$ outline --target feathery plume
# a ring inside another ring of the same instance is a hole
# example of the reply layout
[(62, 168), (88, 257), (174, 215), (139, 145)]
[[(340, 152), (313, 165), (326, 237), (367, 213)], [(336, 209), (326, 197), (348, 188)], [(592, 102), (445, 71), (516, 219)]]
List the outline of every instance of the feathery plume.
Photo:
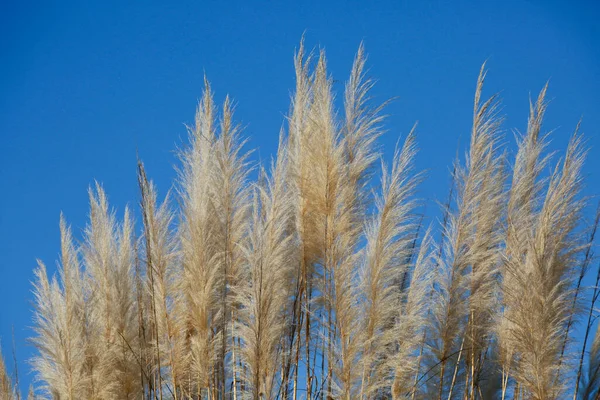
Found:
[(216, 265), (219, 255), (217, 248), (218, 224), (214, 203), (211, 194), (211, 178), (214, 167), (215, 135), (215, 107), (210, 86), (205, 79), (204, 94), (197, 108), (195, 128), (190, 129), (190, 147), (181, 153), (182, 170), (180, 174), (182, 205), (182, 220), (179, 234), (181, 245), (183, 272), (178, 281), (185, 303), (185, 310), (180, 317), (186, 330), (186, 342), (184, 346), (189, 347), (187, 375), (188, 384), (184, 384), (187, 396), (202, 396), (214, 388), (214, 378), (220, 350), (220, 332), (214, 332), (213, 328), (221, 320), (220, 295), (219, 289), (223, 282), (223, 275)]
[[(310, 300), (312, 296), (313, 276), (312, 264), (316, 253), (314, 239), (311, 234), (313, 230), (313, 217), (309, 211), (311, 207), (307, 194), (310, 183), (311, 164), (308, 155), (311, 132), (308, 128), (309, 124), (309, 112), (312, 101), (312, 89), (309, 70), (311, 55), (305, 55), (304, 40), (302, 40), (294, 59), (294, 63), (296, 79), (296, 87), (288, 119), (287, 156), (289, 160), (287, 167), (287, 180), (292, 183), (287, 188), (292, 194), (295, 207), (294, 230), (297, 231), (299, 243), (297, 269), (294, 277), (296, 285), (291, 313), (291, 330), (288, 334), (288, 343), (290, 354), (284, 367), (284, 380), (288, 381), (293, 373), (292, 388), (288, 384), (284, 385), (283, 394), (286, 398), (291, 390), (293, 400), (297, 397), (300, 361), (302, 357), (302, 341), (301, 335), (304, 328), (304, 344), (311, 343), (310, 320)], [(309, 357), (305, 356), (307, 371), (309, 367)], [(310, 346), (305, 346), (305, 354), (309, 352)], [(307, 372), (306, 376), (308, 381), (311, 374)]]
[(173, 221), (173, 215), (168, 205), (169, 198), (168, 194), (162, 204), (158, 205), (156, 189), (153, 183), (148, 181), (143, 164), (138, 162), (138, 179), (141, 192), (141, 205), (144, 229), (146, 261), (146, 277), (145, 286), (151, 302), (151, 310), (153, 311), (152, 322), (154, 326), (157, 357), (157, 372), (161, 373), (161, 366), (166, 365), (169, 372), (166, 384), (172, 389), (174, 397), (178, 399), (178, 389), (180, 385), (178, 378), (185, 366), (181, 346), (183, 328), (174, 316), (174, 309), (181, 300), (175, 286), (175, 281), (179, 272), (177, 268), (178, 256), (175, 238), (170, 229)]
[(377, 365), (389, 348), (392, 342), (396, 340), (396, 331), (391, 329), (404, 293), (399, 290), (396, 284), (397, 278), (408, 272), (409, 267), (406, 263), (416, 227), (414, 213), (415, 201), (411, 198), (420, 177), (412, 174), (413, 160), (416, 153), (414, 126), (401, 149), (396, 151), (391, 172), (387, 172), (385, 165), (382, 165), (382, 194), (375, 199), (377, 213), (368, 224), (365, 229), (366, 244), (364, 260), (360, 276), (361, 295), (364, 309), (360, 311), (364, 321), (361, 353), (363, 370), (361, 388), (361, 398), (369, 396), (383, 386), (390, 383), (383, 380), (386, 376), (380, 369), (384, 367)]
[(233, 108), (228, 96), (224, 102), (220, 126), (220, 130), (214, 146), (214, 164), (210, 179), (213, 207), (218, 222), (216, 236), (217, 266), (222, 276), (222, 282), (220, 286), (220, 313), (221, 319), (219, 328), (221, 339), (219, 370), (221, 386), (225, 387), (229, 370), (225, 364), (230, 345), (230, 335), (237, 306), (234, 299), (237, 286), (247, 284), (240, 277), (243, 257), (240, 244), (243, 240), (247, 230), (248, 218), (248, 200), (247, 177), (249, 170), (249, 166), (247, 162), (248, 153), (243, 153), (244, 140), (239, 137), (240, 129), (233, 121)]
[(35, 331), (37, 335), (32, 341), (40, 353), (33, 361), (39, 379), (45, 383), (44, 390), (53, 396), (68, 399), (74, 399), (92, 396), (90, 385), (89, 363), (86, 359), (86, 329), (84, 295), (80, 266), (77, 252), (73, 244), (70, 230), (61, 214), (60, 223), (61, 245), (61, 260), (59, 268), (60, 285), (56, 277), (49, 282), (45, 265), (38, 260), (34, 290), (36, 308), (35, 317), (36, 326)]
[[(518, 139), (518, 150), (514, 161), (512, 181), (508, 196), (505, 248), (505, 257), (509, 259), (522, 257), (526, 252), (527, 237), (530, 227), (534, 224), (535, 216), (539, 209), (542, 197), (543, 181), (540, 177), (548, 159), (543, 155), (543, 151), (546, 146), (545, 136), (540, 136), (543, 119), (547, 106), (545, 99), (547, 88), (546, 83), (534, 105), (530, 100), (530, 109), (526, 134)], [(497, 331), (499, 342), (500, 360), (503, 372), (502, 398), (505, 398), (508, 388), (508, 378), (514, 365), (514, 351), (509, 333), (512, 325), (511, 307), (507, 307), (505, 303), (498, 324)], [(512, 282), (513, 274), (506, 273), (503, 266), (502, 277), (502, 293), (518, 284)]]
[(253, 399), (274, 399), (276, 395), (277, 374), (280, 368), (281, 354), (280, 342), (288, 321), (284, 315), (292, 290), (290, 283), (293, 271), (291, 267), (296, 263), (295, 236), (289, 229), (293, 214), (291, 194), (287, 189), (286, 179), (286, 149), (281, 142), (276, 162), (270, 179), (261, 171), (261, 180), (254, 194), (252, 222), (247, 245), (244, 250), (246, 265), (243, 277), (251, 284), (239, 288), (238, 301), (240, 305), (239, 314), (240, 321), (235, 330), (243, 345), (240, 355), (246, 368), (245, 378), (247, 385), (247, 389)]
[(557, 399), (562, 395), (564, 382), (555, 378), (560, 372), (559, 361), (563, 338), (563, 331), (571, 315), (574, 277), (574, 267), (582, 247), (575, 231), (585, 202), (578, 198), (581, 184), (581, 169), (585, 156), (581, 136), (576, 132), (570, 142), (562, 166), (556, 168), (550, 179), (542, 207), (529, 230), (526, 239), (526, 253), (520, 257), (507, 257), (505, 269), (507, 275), (511, 276), (512, 287), (505, 287), (504, 295), (506, 307), (510, 309), (512, 323), (507, 335), (518, 360), (513, 376), (532, 399)]
[(133, 265), (132, 224), (128, 209), (125, 209), (123, 224), (118, 226), (114, 213), (109, 210), (106, 194), (100, 185), (96, 184), (95, 191), (90, 188), (90, 222), (86, 229), (83, 253), (89, 288), (89, 312), (87, 317), (89, 357), (95, 365), (91, 371), (94, 391), (99, 398), (118, 398), (136, 395), (139, 390), (139, 370), (138, 359), (140, 355), (137, 327), (134, 323), (136, 315), (135, 293), (133, 278)]
[(419, 355), (417, 350), (420, 343), (421, 334), (428, 328), (428, 322), (426, 318), (426, 310), (433, 283), (434, 262), (432, 257), (433, 251), (430, 229), (424, 235), (414, 266), (410, 285), (408, 289), (397, 316), (397, 320), (392, 331), (398, 350), (389, 360), (392, 373), (391, 394), (393, 399), (409, 398), (413, 395), (414, 387), (412, 377), (419, 372)]
[[(495, 95), (481, 104), (481, 96), (486, 73), (484, 64), (480, 71), (475, 94), (473, 124), (466, 167), (456, 167), (456, 211), (449, 214), (448, 225), (444, 238), (441, 256), (438, 262), (440, 268), (433, 312), (434, 318), (434, 334), (432, 338), (432, 348), (439, 371), (438, 398), (441, 400), (445, 393), (451, 399), (458, 372), (464, 365), (467, 352), (473, 355), (469, 359), (477, 359), (490, 335), (487, 328), (492, 306), (491, 302), (494, 289), (495, 263), (490, 253), (496, 245), (497, 236), (493, 233), (499, 219), (502, 176), (501, 161), (497, 156), (499, 120), (497, 116), (497, 104)], [(473, 327), (478, 323), (485, 323), (486, 327), (475, 336)], [(484, 337), (484, 343), (474, 343)], [(473, 331), (472, 335), (468, 337), (468, 331)], [(450, 387), (445, 386), (450, 381)]]

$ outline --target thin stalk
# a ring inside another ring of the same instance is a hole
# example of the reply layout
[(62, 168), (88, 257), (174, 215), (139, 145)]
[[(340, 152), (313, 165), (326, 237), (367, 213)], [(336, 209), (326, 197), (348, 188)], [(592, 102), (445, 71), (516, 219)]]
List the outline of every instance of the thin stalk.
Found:
[[(325, 356), (324, 358), (325, 350), (325, 345), (326, 341), (325, 338), (325, 332), (326, 326), (321, 326), (319, 335), (317, 339), (321, 338), (321, 342), (320, 346), (321, 350), (321, 378), (320, 385), (318, 385), (318, 389), (315, 395), (315, 398), (319, 398), (323, 400), (325, 395), (325, 384), (326, 380), (325, 377)], [(316, 355), (317, 351), (315, 350), (313, 358), (313, 365), (317, 366), (316, 365)], [(318, 342), (314, 349), (319, 348)], [(323, 318), (321, 315), (321, 321)]]
[(14, 330), (14, 326), (13, 324), (11, 328), (12, 338), (12, 352), (14, 368), (15, 384), (15, 391), (17, 398), (17, 400), (20, 400), (19, 381), (18, 366), (16, 352), (16, 347)]
[(306, 294), (307, 298), (306, 305), (307, 309), (306, 314), (306, 320), (305, 333), (306, 337), (305, 342), (306, 366), (306, 399), (311, 400), (312, 390), (312, 377), (310, 367), (310, 316), (311, 312), (310, 308), (312, 299), (312, 283), (308, 285), (308, 290)]
[[(600, 294), (600, 291), (598, 286), (600, 283), (600, 263), (598, 269), (593, 294), (588, 314), (588, 319), (586, 327), (586, 332), (584, 338), (579, 360), (579, 365), (576, 380), (576, 384), (573, 398), (576, 399), (578, 392), (581, 375), (582, 374), (583, 362), (585, 355), (586, 347), (589, 336), (593, 322), (593, 313), (595, 306), (595, 304)], [(598, 393), (600, 396), (600, 391)]]
[(506, 392), (508, 387), (508, 382), (509, 378), (510, 368), (510, 366), (508, 370), (505, 370), (503, 365), (502, 378), (502, 391), (501, 400), (505, 400), (506, 396)]
[[(473, 398), (475, 391), (475, 362), (474, 355), (475, 355), (473, 351), (471, 351), (471, 389), (470, 393)], [(474, 327), (472, 323), (471, 325), (471, 337), (473, 341), (474, 339), (474, 331), (473, 333)], [(471, 317), (473, 320), (473, 312), (471, 312)]]
[[(455, 384), (457, 374), (464, 346), (465, 337), (463, 336), (460, 349), (456, 363), (450, 388), (448, 395), (448, 400), (450, 400), (452, 395)], [(441, 391), (444, 385), (440, 384), (440, 394), (441, 396)]]
[[(574, 400), (575, 400), (578, 392), (581, 377), (586, 346), (592, 323), (592, 317), (593, 311), (598, 295), (598, 285), (600, 281), (600, 267), (599, 267), (589, 312), (588, 315), (588, 322), (580, 356), (575, 388), (574, 393)], [(582, 266), (580, 277), (578, 284), (578, 288), (590, 262), (592, 257), (591, 254), (591, 250), (592, 246), (600, 219), (600, 204), (599, 202), (597, 209), (595, 220), (590, 236), (584, 260)], [(563, 345), (563, 351), (564, 349), (564, 343)], [(569, 322), (571, 322), (570, 318)]]
[[(573, 323), (574, 312), (577, 305), (577, 301), (582, 282), (591, 261), (591, 250), (592, 246), (600, 219), (600, 202), (596, 212), (595, 220), (590, 235), (583, 262), (581, 268), (580, 273), (576, 287), (571, 310), (564, 336), (561, 352), (558, 364), (557, 375), (555, 379), (555, 383), (560, 378), (560, 371), (564, 356), (568, 340), (570, 329)], [(575, 393), (577, 393), (577, 389), (579, 384), (581, 369), (579, 369), (576, 381), (576, 389)]]
[[(235, 348), (236, 350), (235, 338), (233, 338), (232, 343), (232, 382), (233, 400), (237, 400), (237, 378), (236, 363), (237, 363), (236, 359), (236, 355)], [(232, 311), (232, 329), (235, 319), (234, 313)]]
[[(417, 381), (417, 384), (423, 380), (427, 375), (439, 366), (445, 361), (458, 354), (459, 354), (460, 350), (452, 353), (448, 355), (442, 360), (438, 361), (437, 363), (432, 366), (421, 375)], [(424, 383), (428, 382), (430, 380), (434, 377), (438, 375), (435, 374), (423, 382)], [(467, 351), (471, 349), (467, 347), (463, 349), (463, 351)]]
[(147, 179), (143, 165), (138, 159), (138, 180), (140, 188), (142, 200), (142, 211), (146, 245), (146, 254), (147, 270), (150, 276), (152, 292), (152, 316), (155, 329), (155, 337), (156, 353), (158, 368), (159, 388), (160, 400), (163, 400), (161, 370), (161, 364), (159, 340), (159, 330), (155, 299), (154, 267), (152, 261), (152, 250), (151, 236), (148, 211), (145, 206), (148, 193), (146, 192), (147, 184)]
[[(450, 216), (450, 212), (451, 202), (454, 194), (454, 190), (456, 185), (456, 176), (457, 164), (455, 163), (453, 167), (451, 183), (447, 200), (445, 207), (443, 220), (442, 227), (442, 233), (441, 244), (439, 248), (438, 260), (441, 259), (443, 248), (443, 243), (446, 238), (445, 234), (447, 227), (448, 221)], [(445, 369), (445, 358), (439, 361), (441, 362), (440, 380), (439, 395), (439, 400), (442, 400), (443, 386), (444, 377)], [(426, 337), (426, 332), (423, 332), (423, 336), (421, 346), (421, 350), (424, 346)], [(430, 296), (434, 295), (433, 294), (433, 287), (431, 290)], [(415, 381), (415, 392), (416, 390), (416, 386), (419, 381)], [(436, 268), (439, 268), (439, 263), (440, 262), (436, 263)], [(418, 367), (420, 369), (420, 362)], [(458, 148), (457, 153), (458, 155)], [(418, 375), (418, 369), (417, 372)]]
[(146, 365), (146, 350), (145, 346), (146, 342), (144, 330), (143, 308), (141, 275), (140, 268), (140, 263), (137, 246), (138, 245), (136, 240), (135, 247), (135, 271), (136, 293), (138, 308), (138, 339), (140, 342), (141, 352), (140, 359), (141, 357), (140, 366), (140, 381), (142, 394), (146, 392), (144, 382), (144, 377), (145, 373), (144, 369), (144, 365)]
[(418, 372), (420, 368), (420, 366), (421, 360), (423, 355), (424, 345), (421, 345), (419, 352), (418, 360), (417, 365), (417, 370), (415, 374), (415, 377), (412, 390), (411, 393), (411, 400), (415, 400), (416, 391), (418, 380)]
[[(444, 210), (442, 226), (442, 237), (441, 241), (443, 242), (449, 218), (451, 202), (456, 184), (456, 164), (454, 164), (452, 174), (451, 172), (451, 177), (450, 187), (447, 200), (444, 206)], [(420, 379), (418, 378), (421, 365), (422, 356), (424, 351), (425, 344), (426, 338), (426, 331), (424, 331), (422, 336), (419, 353), (419, 359), (417, 365), (417, 369), (415, 373), (415, 379), (412, 392), (412, 398), (414, 399), (416, 393), (417, 385)], [(438, 260), (441, 258), (442, 246), (440, 246), (439, 249)], [(433, 287), (429, 294), (430, 299), (433, 294)], [(439, 268), (439, 263), (440, 262), (436, 263), (436, 268)], [(441, 400), (441, 392), (440, 394), (440, 400)], [(458, 149), (457, 152), (458, 155)], [(443, 376), (443, 370), (442, 373)]]

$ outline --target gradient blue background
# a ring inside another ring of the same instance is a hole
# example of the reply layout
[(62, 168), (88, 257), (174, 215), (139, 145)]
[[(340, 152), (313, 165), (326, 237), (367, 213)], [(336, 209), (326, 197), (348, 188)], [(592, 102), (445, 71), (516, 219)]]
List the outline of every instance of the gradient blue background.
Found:
[(471, 124), (473, 91), (479, 67), (487, 58), (489, 71), (485, 94), (501, 93), (508, 147), (514, 148), (513, 129), (525, 130), (529, 95), (535, 95), (550, 78), (550, 105), (545, 127), (554, 130), (550, 149), (563, 149), (579, 118), (583, 115), (583, 128), (592, 151), (585, 169), (588, 185), (586, 195), (600, 192), (600, 26), (600, 8), (597, 2), (498, 1), (482, 2), (366, 2), (193, 2), (170, 5), (157, 2), (59, 2), (3, 1), (0, 5), (0, 338), (10, 368), (11, 326), (14, 326), (21, 384), (24, 392), (32, 378), (27, 361), (34, 351), (25, 338), (31, 335), (31, 283), (36, 258), (43, 259), (53, 272), (59, 252), (58, 214), (63, 210), (78, 238), (87, 221), (87, 188), (95, 179), (103, 183), (120, 216), (125, 205), (137, 207), (136, 148), (163, 195), (175, 178), (176, 148), (184, 143), (187, 134), (183, 123), (191, 123), (201, 91), (204, 72), (212, 82), (218, 102), (228, 93), (237, 101), (237, 120), (244, 124), (256, 157), (266, 158), (272, 156), (294, 84), (292, 55), (304, 31), (308, 47), (325, 46), (340, 96), (358, 45), (364, 40), (369, 57), (370, 74), (379, 81), (373, 93), (376, 101), (399, 97), (388, 108), (387, 133), (381, 141), (387, 161), (397, 140), (418, 120), (419, 169), (428, 169), (428, 178), (419, 191), (427, 203), (429, 222), (436, 219), (437, 202), (446, 198), (450, 167), (458, 147), (462, 155)]

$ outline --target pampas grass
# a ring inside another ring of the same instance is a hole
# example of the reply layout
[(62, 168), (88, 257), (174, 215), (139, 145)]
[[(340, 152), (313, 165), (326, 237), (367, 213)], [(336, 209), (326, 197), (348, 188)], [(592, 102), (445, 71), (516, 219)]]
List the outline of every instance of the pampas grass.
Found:
[(282, 383), (278, 374), (282, 364), (281, 342), (283, 335), (289, 328), (290, 321), (285, 314), (292, 296), (293, 282), (293, 267), (297, 262), (297, 239), (293, 231), (289, 228), (294, 215), (290, 198), (291, 194), (286, 183), (286, 149), (282, 142), (270, 178), (263, 170), (253, 196), (251, 224), (248, 239), (244, 246), (244, 265), (241, 278), (248, 281), (249, 285), (240, 285), (236, 298), (240, 306), (234, 332), (242, 344), (239, 355), (242, 363), (241, 378), (245, 381), (245, 385), (254, 398), (273, 399), (277, 397), (278, 387)]
[(486, 72), (482, 65), (476, 88), (470, 146), (465, 167), (457, 166), (454, 179), (457, 185), (455, 203), (456, 209), (450, 212), (439, 259), (438, 284), (434, 294), (434, 322), (431, 340), (434, 359), (439, 369), (438, 398), (451, 398), (460, 387), (468, 398), (470, 392), (474, 392), (483, 366), (482, 354), (486, 353), (491, 336), (490, 332), (495, 308), (498, 258), (498, 250), (501, 239), (498, 228), (502, 213), (502, 200), (504, 176), (502, 155), (498, 151), (499, 142), (497, 104), (495, 95), (483, 103), (481, 99)]
[[(315, 399), (528, 399), (597, 398), (600, 379), (600, 340), (596, 333), (586, 362), (587, 348), (574, 346), (572, 325), (578, 320), (587, 291), (580, 283), (591, 261), (590, 241), (584, 241), (586, 200), (580, 195), (586, 150), (581, 134), (575, 132), (562, 159), (556, 161), (546, 151), (547, 136), (542, 133), (547, 85), (530, 108), (527, 132), (517, 135), (517, 153), (512, 157), (504, 134), (497, 95), (484, 100), (485, 65), (476, 82), (470, 142), (464, 160), (456, 160), (452, 174), (453, 186), (442, 224), (432, 222), (422, 235), (422, 202), (417, 197), (424, 174), (414, 169), (419, 135), (414, 127), (396, 152), (390, 169), (380, 159), (377, 142), (382, 133), (384, 104), (374, 104), (370, 94), (375, 82), (367, 77), (365, 48), (360, 45), (338, 109), (325, 51), (309, 52), (302, 41), (294, 59), (296, 86), (276, 156), (268, 169), (252, 162), (228, 96), (220, 108), (206, 79), (188, 142), (181, 150), (176, 187), (162, 201), (139, 161), (140, 215), (138, 229), (127, 208), (120, 222), (99, 183), (90, 189), (90, 220), (78, 243), (62, 215), (60, 220), (61, 252), (57, 275), (52, 276), (41, 261), (35, 273), (34, 343), (38, 353), (31, 363), (37, 375), (37, 394), (51, 399), (211, 399)], [(16, 390), (0, 358), (0, 394), (3, 399), (16, 399)], [(573, 353), (581, 354), (577, 376), (571, 373)], [(596, 289), (588, 320), (595, 318)]]
[(61, 262), (59, 273), (62, 289), (55, 277), (52, 281), (48, 280), (45, 265), (40, 262), (36, 274), (37, 280), (34, 291), (37, 306), (35, 317), (37, 337), (33, 340), (40, 353), (33, 361), (42, 380), (48, 385), (46, 389), (55, 397), (71, 399), (93, 395), (93, 361), (87, 359), (87, 354), (90, 344), (86, 320), (86, 307), (84, 295), (84, 283), (71, 235), (71, 232), (61, 215), (60, 225), (61, 237)]
[[(363, 370), (361, 381), (361, 397), (375, 392), (389, 384), (387, 377), (385, 364), (381, 365), (381, 360), (397, 339), (397, 334), (411, 332), (411, 328), (403, 326), (398, 332), (394, 323), (396, 318), (407, 317), (398, 309), (403, 307), (403, 288), (398, 286), (397, 279), (408, 272), (409, 266), (406, 262), (416, 227), (414, 209), (416, 205), (412, 198), (419, 176), (413, 176), (411, 169), (416, 152), (414, 131), (407, 138), (401, 150), (396, 152), (390, 174), (383, 165), (382, 194), (376, 200), (377, 213), (367, 225), (365, 229), (366, 243), (360, 276), (360, 291), (364, 308), (361, 312), (363, 320), (361, 329), (361, 362)], [(400, 357), (394, 361), (398, 368), (405, 368), (409, 362)], [(411, 297), (408, 307), (409, 314), (415, 312), (415, 299)], [(416, 276), (420, 275), (424, 258), (421, 254), (417, 262), (418, 267)], [(400, 341), (400, 348), (407, 344)]]

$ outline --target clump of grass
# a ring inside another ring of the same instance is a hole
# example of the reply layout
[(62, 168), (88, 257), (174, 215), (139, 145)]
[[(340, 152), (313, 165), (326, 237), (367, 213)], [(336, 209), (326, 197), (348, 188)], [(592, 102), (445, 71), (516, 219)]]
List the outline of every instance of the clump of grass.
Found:
[[(395, 154), (390, 170), (382, 161), (380, 187), (373, 178), (377, 173), (377, 139), (382, 133), (384, 104), (375, 105), (369, 95), (374, 83), (366, 76), (364, 47), (360, 46), (338, 111), (325, 53), (307, 52), (302, 41), (295, 57), (296, 88), (286, 126), (279, 135), (279, 149), (269, 169), (252, 163), (228, 97), (219, 110), (207, 80), (187, 143), (181, 151), (177, 190), (161, 201), (141, 162), (138, 167), (142, 229), (138, 232), (128, 210), (119, 223), (100, 184), (90, 190), (90, 221), (79, 244), (61, 215), (61, 256), (57, 276), (50, 277), (40, 261), (34, 285), (36, 357), (32, 360), (41, 394), (54, 399), (387, 399), (562, 399), (571, 389), (571, 326), (581, 311), (581, 280), (589, 265), (592, 241), (584, 242), (586, 201), (580, 194), (585, 147), (577, 131), (550, 176), (543, 173), (553, 159), (545, 153), (546, 136), (542, 134), (546, 86), (530, 109), (527, 133), (518, 136), (515, 159), (508, 154), (496, 95), (483, 101), (484, 66), (477, 81), (470, 141), (465, 160), (456, 160), (452, 176), (453, 186), (441, 227), (433, 223), (422, 235), (418, 187), (425, 175), (414, 169), (418, 135), (414, 127)], [(584, 373), (585, 342), (574, 387), (582, 399), (598, 397), (600, 352), (596, 334)], [(14, 399), (16, 390), (0, 361), (0, 395)], [(589, 315), (592, 322), (596, 290)]]

